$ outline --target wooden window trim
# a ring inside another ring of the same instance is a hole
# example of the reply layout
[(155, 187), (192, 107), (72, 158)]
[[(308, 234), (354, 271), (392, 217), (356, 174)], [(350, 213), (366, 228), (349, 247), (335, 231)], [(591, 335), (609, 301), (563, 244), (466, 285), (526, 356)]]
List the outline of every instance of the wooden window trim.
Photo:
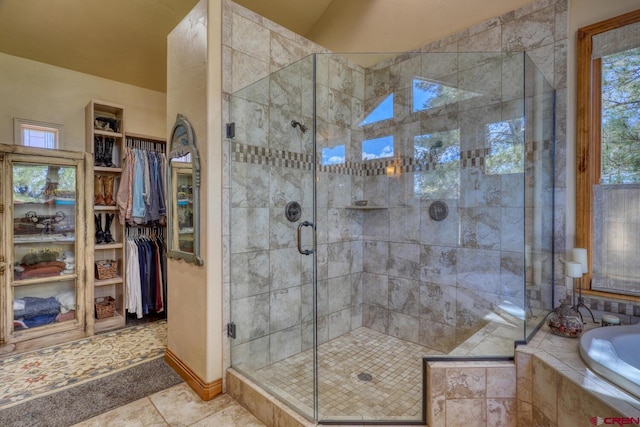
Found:
[[(593, 220), (593, 203), (592, 186), (600, 182), (601, 166), (600, 152), (601, 142), (601, 58), (592, 59), (593, 36), (608, 31), (634, 23), (640, 22), (640, 9), (610, 19), (587, 26), (579, 29), (577, 35), (577, 100), (576, 145), (576, 233), (575, 246), (586, 248), (588, 252), (589, 273), (581, 281), (585, 293), (599, 296), (612, 297), (610, 293), (590, 290), (591, 277), (593, 265), (593, 244), (592, 240)], [(617, 299), (640, 301), (640, 297), (614, 294)]]

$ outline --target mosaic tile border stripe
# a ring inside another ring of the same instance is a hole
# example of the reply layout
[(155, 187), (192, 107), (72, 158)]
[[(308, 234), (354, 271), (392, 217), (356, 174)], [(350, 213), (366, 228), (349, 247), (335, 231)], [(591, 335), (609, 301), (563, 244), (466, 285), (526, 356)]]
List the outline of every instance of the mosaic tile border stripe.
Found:
[(313, 163), (311, 155), (307, 154), (299, 153), (277, 149), (273, 149), (232, 142), (231, 151), (231, 159), (236, 162), (257, 164), (291, 168), (305, 170), (312, 170)]
[[(420, 161), (411, 157), (378, 159), (361, 162), (347, 161), (343, 164), (335, 165), (320, 165), (316, 167), (317, 171), (355, 176), (378, 176), (387, 174), (387, 167), (394, 166), (396, 173), (422, 172), (449, 168), (441, 163), (433, 161), (433, 156), (427, 161)], [(235, 142), (231, 141), (231, 160), (234, 162), (255, 164), (291, 168), (309, 171), (313, 169), (313, 160), (312, 155), (277, 149), (273, 149)], [(485, 159), (491, 155), (491, 148), (477, 148), (459, 152), (460, 169), (473, 167), (484, 168), (485, 164)], [(524, 145), (526, 154), (538, 153), (542, 150), (549, 149), (547, 142), (537, 143), (530, 142)]]

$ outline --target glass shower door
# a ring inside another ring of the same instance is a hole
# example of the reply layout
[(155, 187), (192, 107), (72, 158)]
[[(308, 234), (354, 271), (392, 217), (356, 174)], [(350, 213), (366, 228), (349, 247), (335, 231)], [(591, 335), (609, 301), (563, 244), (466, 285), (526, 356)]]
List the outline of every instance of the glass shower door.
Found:
[(410, 106), (401, 105), (411, 101), (413, 73), (420, 69), (420, 56), (405, 55), (411, 67), (393, 69), (396, 86), (392, 86), (389, 67), (373, 71), (360, 65), (381, 60), (374, 55), (352, 55), (318, 54), (316, 72), (316, 186), (318, 282), (317, 287), (317, 386), (318, 420), (322, 422), (420, 422), (422, 418), (422, 358), (429, 350), (419, 344), (419, 265), (421, 253), (419, 227), (421, 215), (420, 200), (413, 197), (413, 174), (403, 173), (402, 162), (413, 141), (410, 131), (419, 132), (421, 128), (406, 117), (400, 122), (398, 111), (411, 111)]
[(314, 380), (314, 277), (315, 265), (314, 238), (313, 91), (313, 57), (308, 57), (232, 94), (230, 101), (230, 122), (234, 123), (235, 135), (229, 142), (231, 146), (231, 320), (235, 324), (236, 336), (231, 343), (231, 362), (232, 366), (309, 418), (315, 419)]

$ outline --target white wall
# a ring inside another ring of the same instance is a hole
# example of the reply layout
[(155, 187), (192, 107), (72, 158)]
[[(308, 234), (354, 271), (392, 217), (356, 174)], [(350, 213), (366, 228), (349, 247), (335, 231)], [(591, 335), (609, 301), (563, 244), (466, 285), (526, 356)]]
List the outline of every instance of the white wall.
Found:
[(577, 37), (577, 32), (579, 28), (605, 20), (640, 8), (640, 2), (636, 0), (619, 0), (613, 1), (591, 0), (569, 0), (569, 32), (567, 86), (567, 169), (567, 249), (572, 247), (575, 240), (575, 181), (576, 167), (575, 163), (576, 153), (576, 118), (577, 110), (576, 89), (577, 79), (576, 75), (577, 61), (576, 55)]
[(59, 148), (77, 151), (85, 151), (85, 114), (84, 109), (91, 99), (97, 99), (125, 105), (125, 131), (156, 137), (166, 137), (166, 97), (164, 93), (149, 90), (10, 55), (0, 53), (0, 132), (0, 143), (13, 144), (13, 118), (21, 118), (64, 125), (63, 145)]

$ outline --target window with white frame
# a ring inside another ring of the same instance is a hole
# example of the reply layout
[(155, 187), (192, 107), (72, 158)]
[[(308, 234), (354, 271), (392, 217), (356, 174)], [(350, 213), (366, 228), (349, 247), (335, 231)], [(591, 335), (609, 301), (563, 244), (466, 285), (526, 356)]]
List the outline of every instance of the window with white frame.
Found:
[(14, 118), (14, 144), (40, 148), (55, 149), (59, 148), (61, 144), (63, 126), (58, 124), (49, 123), (17, 118)]

